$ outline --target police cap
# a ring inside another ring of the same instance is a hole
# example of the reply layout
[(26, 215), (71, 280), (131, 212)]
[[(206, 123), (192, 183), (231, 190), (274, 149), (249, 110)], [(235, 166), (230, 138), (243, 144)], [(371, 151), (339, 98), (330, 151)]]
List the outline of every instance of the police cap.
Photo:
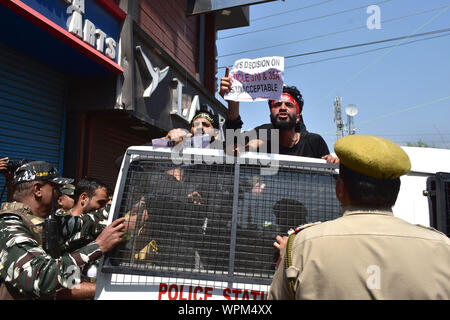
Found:
[(336, 154), (339, 158), (341, 163), (348, 168), (359, 173), (375, 178), (388, 180), (397, 178), (409, 172), (411, 168), (410, 159), (404, 150), (399, 146), (393, 142), (383, 138), (369, 135), (350, 135), (340, 139), (335, 143), (334, 148)]

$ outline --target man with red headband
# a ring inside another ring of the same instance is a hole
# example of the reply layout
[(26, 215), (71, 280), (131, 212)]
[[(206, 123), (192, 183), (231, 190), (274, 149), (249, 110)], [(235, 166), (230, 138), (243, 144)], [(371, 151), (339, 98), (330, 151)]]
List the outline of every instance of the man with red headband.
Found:
[[(325, 141), (319, 134), (313, 133), (307, 131), (301, 114), (304, 102), (301, 94), (296, 87), (284, 86), (282, 95), (280, 101), (269, 100), (270, 116), (271, 124), (266, 124), (259, 126), (254, 129), (257, 133), (262, 129), (270, 130), (275, 129), (279, 130), (279, 153), (282, 154), (325, 159), (329, 163), (338, 163), (339, 159), (331, 155)], [(239, 102), (231, 101), (227, 101), (229, 107), (225, 125), (227, 129), (240, 129), (243, 123), (240, 118), (239, 113)], [(266, 143), (267, 153), (276, 152), (270, 149), (271, 142), (259, 139), (249, 141), (247, 146), (250, 150), (255, 151), (259, 149)], [(231, 88), (231, 80), (227, 75), (221, 79), (220, 94), (223, 97)], [(267, 132), (267, 137), (270, 139), (271, 134)]]

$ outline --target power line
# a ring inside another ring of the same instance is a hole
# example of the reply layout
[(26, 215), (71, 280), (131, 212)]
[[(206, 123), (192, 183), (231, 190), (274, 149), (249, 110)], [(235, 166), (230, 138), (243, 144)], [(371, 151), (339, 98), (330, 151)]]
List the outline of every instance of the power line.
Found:
[[(287, 59), (298, 57), (317, 54), (336, 51), (353, 48), (371, 45), (388, 42), (422, 36), (440, 33), (449, 32), (450, 28), (444, 29), (436, 30), (419, 34), (411, 35), (404, 36), (381, 40), (363, 43), (356, 44), (345, 46), (327, 49), (298, 54), (284, 57)], [(329, 58), (311, 62), (309, 62), (291, 66), (287, 66), (286, 69), (303, 65), (311, 64), (325, 61), (354, 56), (384, 49), (394, 47), (394, 46), (385, 46), (387, 47), (378, 48), (358, 53), (354, 53), (349, 55), (334, 57)], [(432, 39), (438, 37), (431, 37), (423, 39), (394, 45), (396, 46), (408, 44), (420, 41)], [(226, 68), (226, 66), (222, 66), (217, 69), (221, 69)], [(442, 36), (447, 36), (446, 34)]]
[[(392, 48), (388, 50), (375, 59), (360, 70), (357, 72), (353, 74), (344, 81), (342, 81), (340, 85), (336, 88), (331, 91), (330, 94), (335, 94), (336, 90), (337, 91), (349, 83), (349, 82), (354, 80), (367, 70), (380, 62), (380, 61), (394, 50), (402, 43), (404, 43), (404, 39), (402, 41)], [(413, 35), (415, 34), (419, 31), (431, 23), (450, 8), (450, 6), (447, 6), (442, 10), (422, 24), (418, 27), (414, 29), (415, 30), (409, 34)], [(324, 99), (329, 96), (327, 95), (323, 95)]]
[(421, 108), (421, 107), (425, 107), (433, 104), (448, 100), (450, 99), (450, 95), (445, 97), (439, 98), (434, 100), (406, 108), (396, 111), (382, 115), (376, 117), (362, 122), (358, 122), (358, 126), (362, 125), (378, 120), (386, 118), (391, 116), (400, 114), (409, 111)]
[[(318, 20), (329, 17), (337, 15), (354, 11), (359, 10), (365, 8), (367, 8), (367, 4), (366, 6), (358, 7), (336, 12), (329, 14), (302, 20), (292, 22), (280, 25), (265, 28), (251, 31), (252, 34), (273, 29), (275, 29), (300, 23)], [(248, 32), (244, 32), (246, 33), (241, 33), (223, 37), (217, 39), (221, 40), (239, 36), (248, 34)], [(394, 0), (386, 0), (376, 3), (372, 5), (377, 5), (388, 2), (392, 1)]]
[(387, 39), (369, 42), (356, 44), (328, 49), (299, 54), (288, 56), (285, 57), (285, 59), (293, 58), (303, 56), (323, 53), (342, 50), (347, 49), (376, 44), (406, 39), (416, 37), (433, 34), (446, 32), (450, 31), (450, 27), (446, 29), (436, 30), (434, 31), (417, 34), (398, 37)]
[[(293, 44), (310, 40), (313, 40), (330, 36), (348, 32), (367, 28), (366, 24), (361, 26), (341, 30), (329, 33), (319, 35), (307, 38), (277, 44), (258, 48), (241, 51), (218, 56), (218, 58), (221, 58), (229, 56), (238, 55), (244, 53), (252, 52), (271, 48), (283, 46)], [(417, 12), (403, 16), (402, 16), (381, 21), (382, 24), (384, 24), (415, 16), (439, 10), (450, 6), (445, 6), (434, 8), (423, 11)]]
[(320, 6), (320, 5), (328, 3), (333, 1), (335, 0), (326, 0), (328, 1), (324, 1), (307, 6), (299, 8), (281, 12), (270, 15), (265, 16), (253, 19), (250, 19), (251, 22), (257, 21), (268, 18), (281, 15), (286, 13), (290, 13), (306, 9), (313, 7)]
[[(400, 136), (398, 137), (407, 136), (435, 136), (440, 134), (434, 133), (413, 133), (395, 134), (383, 133), (385, 132), (377, 134), (378, 133), (372, 133), (375, 135), (380, 135), (393, 137)], [(335, 134), (321, 134), (324, 136), (335, 136)], [(450, 133), (445, 133), (442, 135), (450, 135)]]
[[(384, 114), (368, 120), (362, 122), (358, 121), (357, 125), (358, 129), (362, 125), (370, 123), (374, 121), (383, 119), (392, 116), (400, 114), (409, 111), (417, 109), (424, 107), (441, 102), (445, 101), (450, 100), (450, 96), (446, 96), (446, 97), (439, 98), (434, 100), (423, 103), (409, 107), (396, 111)], [(322, 134), (324, 136), (335, 136), (334, 132), (333, 134), (328, 132), (327, 132)]]
[(435, 124), (433, 124), (433, 126), (437, 132), (439, 136), (442, 141), (446, 146), (447, 148), (447, 144), (445, 140), (444, 142), (444, 139), (442, 135)]
[(450, 36), (450, 33), (447, 33), (447, 34), (421, 39), (411, 41), (395, 45), (386, 46), (355, 53), (350, 54), (346, 55), (332, 57), (324, 59), (317, 60), (304, 63), (292, 65), (290, 66), (286, 66), (285, 69), (290, 69), (296, 67), (328, 61), (355, 56), (369, 53), (394, 47), (397, 46), (405, 45), (423, 41), (430, 40), (442, 37)]

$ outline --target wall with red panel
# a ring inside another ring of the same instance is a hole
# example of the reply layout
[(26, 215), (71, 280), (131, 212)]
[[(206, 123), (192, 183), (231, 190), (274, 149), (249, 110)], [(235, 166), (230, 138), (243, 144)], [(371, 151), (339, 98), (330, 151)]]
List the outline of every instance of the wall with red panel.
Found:
[(199, 18), (196, 16), (186, 16), (186, 0), (166, 0), (162, 1), (146, 0), (141, 0), (139, 4), (139, 26), (148, 34), (173, 58), (188, 72), (194, 77), (198, 79), (197, 74), (198, 45), (199, 23)]

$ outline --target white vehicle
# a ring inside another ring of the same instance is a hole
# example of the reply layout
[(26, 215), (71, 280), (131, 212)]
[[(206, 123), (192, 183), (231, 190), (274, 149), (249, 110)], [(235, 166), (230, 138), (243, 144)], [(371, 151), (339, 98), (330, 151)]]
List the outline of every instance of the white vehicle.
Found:
[[(209, 300), (265, 300), (279, 255), (272, 245), (277, 234), (285, 235), (289, 229), (302, 224), (334, 219), (340, 216), (340, 205), (335, 195), (335, 184), (338, 166), (326, 164), (323, 160), (292, 156), (246, 153), (236, 158), (224, 156), (221, 151), (205, 149), (186, 149), (181, 152), (168, 148), (130, 147), (127, 151), (119, 174), (108, 223), (122, 216), (129, 216), (132, 225), (126, 241), (103, 259), (97, 274), (96, 299)], [(411, 223), (433, 227), (449, 235), (450, 190), (450, 150), (404, 147), (411, 159), (412, 171), (402, 178), (399, 196), (393, 211), (394, 215)]]

